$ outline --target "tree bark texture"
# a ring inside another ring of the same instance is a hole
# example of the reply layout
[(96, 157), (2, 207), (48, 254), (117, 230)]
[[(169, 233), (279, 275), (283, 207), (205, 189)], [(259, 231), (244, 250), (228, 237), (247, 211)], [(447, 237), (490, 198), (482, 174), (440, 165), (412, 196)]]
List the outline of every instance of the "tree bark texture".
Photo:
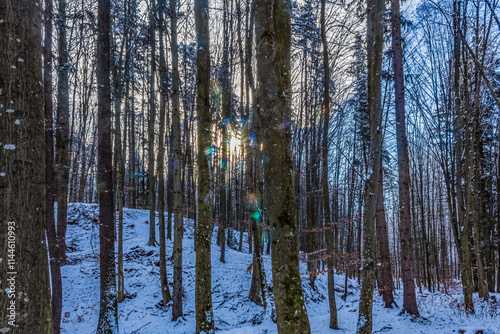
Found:
[(110, 37), (111, 24), (110, 17), (110, 0), (98, 0), (98, 26), (97, 49), (97, 73), (98, 95), (98, 170), (97, 181), (99, 185), (98, 193), (99, 203), (99, 229), (100, 251), (100, 307), (97, 334), (118, 334), (117, 290), (115, 268), (114, 235), (115, 227), (115, 212), (113, 190), (111, 130), (112, 126), (111, 109), (110, 56), (111, 56)]
[(264, 164), (264, 180), (266, 196), (272, 199), (267, 202), (267, 214), (272, 233), (272, 262), (273, 290), (275, 299), (278, 333), (302, 333), (306, 334), (311, 332), (303, 295), (299, 268), (297, 230), (292, 179), (291, 142), (290, 124), (291, 120), (291, 2), (287, 0), (256, 0), (255, 17), (257, 53), (258, 103), (259, 123), (267, 125), (258, 131), (263, 147), (262, 154), (267, 157)]
[(403, 54), (401, 42), (401, 21), (399, 0), (392, 0), (391, 5), (392, 40), (395, 95), (396, 123), (397, 150), (398, 154), (399, 188), (400, 239), (401, 245), (401, 263), (403, 287), (403, 312), (415, 315), (419, 314), (417, 306), (414, 277), (414, 268), (411, 227), (410, 200), (410, 179), (408, 149), (408, 142), (406, 134), (404, 87)]
[(5, 0), (0, 3), (0, 82), (0, 148), (0, 257), (2, 258), (0, 274), (0, 329), (8, 328), (8, 333), (23, 334), (27, 333), (40, 334), (54, 333), (48, 258), (45, 231), (46, 225), (45, 168), (44, 103), (44, 92), (42, 84), (41, 9), (33, 1), (17, 0)]
[(212, 301), (211, 268), (211, 239), (213, 228), (212, 208), (213, 196), (211, 192), (212, 168), (211, 151), (212, 143), (211, 132), (210, 93), (210, 44), (209, 31), (208, 0), (196, 0), (194, 9), (197, 40), (197, 65), (198, 69), (197, 84), (197, 94), (198, 148), (197, 152), (198, 162), (198, 223), (196, 236), (196, 275), (195, 280), (196, 288), (195, 293), (196, 315), (196, 333), (215, 333)]
[(381, 68), (383, 53), (383, 17), (385, 10), (385, 0), (367, 0), (368, 11), (367, 20), (367, 35), (368, 83), (368, 96), (370, 141), (367, 164), (368, 172), (365, 182), (365, 203), (363, 215), (363, 239), (362, 268), (362, 282), (357, 329), (357, 334), (372, 334), (372, 315), (373, 295), (375, 284), (375, 224), (378, 189), (378, 182), (380, 176), (382, 141), (381, 77)]

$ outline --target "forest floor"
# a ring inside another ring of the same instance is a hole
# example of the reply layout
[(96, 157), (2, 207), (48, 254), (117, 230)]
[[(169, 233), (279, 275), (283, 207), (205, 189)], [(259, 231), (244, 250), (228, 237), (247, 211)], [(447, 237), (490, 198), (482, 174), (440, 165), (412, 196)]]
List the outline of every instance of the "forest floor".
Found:
[[(185, 231), (183, 243), (184, 317), (175, 322), (171, 322), (171, 303), (165, 307), (160, 305), (161, 296), (158, 261), (160, 248), (147, 246), (149, 231), (149, 212), (145, 210), (124, 209), (124, 263), (126, 300), (119, 304), (119, 333), (130, 334), (166, 334), (195, 333), (195, 281), (195, 258), (192, 220), (185, 219)], [(63, 284), (63, 301), (62, 332), (66, 334), (94, 334), (97, 326), (99, 306), (99, 236), (97, 222), (98, 206), (94, 204), (71, 203), (68, 209), (68, 228), (67, 232), (68, 264), (62, 268)], [(475, 294), (476, 315), (467, 316), (464, 311), (460, 285), (445, 293), (425, 291), (418, 295), (419, 310), (423, 318), (413, 319), (409, 316), (401, 316), (399, 308), (385, 309), (380, 296), (376, 292), (373, 310), (373, 333), (474, 333), (493, 334), (500, 333), (500, 294), (495, 294), (496, 302), (480, 302)], [(226, 264), (219, 261), (220, 249), (216, 244), (216, 230), (212, 238), (212, 270), (213, 302), (216, 329), (218, 333), (233, 334), (268, 334), (277, 333), (276, 325), (273, 321), (274, 315), (272, 295), (267, 294), (268, 306), (265, 310), (249, 301), (248, 296), (252, 274), (246, 270), (252, 262), (252, 255), (248, 253), (248, 244), (244, 245), (242, 252), (226, 247)], [(305, 265), (301, 264), (306, 305), (310, 320), (312, 333), (355, 333), (358, 313), (359, 285), (356, 279), (348, 281), (348, 295), (345, 302), (340, 298), (344, 290), (344, 275), (335, 275), (337, 293), (336, 297), (340, 331), (329, 330), (329, 320), (326, 273), (317, 277), (314, 290), (308, 282)], [(271, 278), (270, 255), (264, 255), (264, 266), (268, 285), (272, 286)], [(172, 289), (172, 259), (167, 259), (168, 281)], [(398, 305), (402, 306), (402, 290), (395, 290), (395, 298)], [(167, 257), (172, 253), (172, 242), (167, 239)]]

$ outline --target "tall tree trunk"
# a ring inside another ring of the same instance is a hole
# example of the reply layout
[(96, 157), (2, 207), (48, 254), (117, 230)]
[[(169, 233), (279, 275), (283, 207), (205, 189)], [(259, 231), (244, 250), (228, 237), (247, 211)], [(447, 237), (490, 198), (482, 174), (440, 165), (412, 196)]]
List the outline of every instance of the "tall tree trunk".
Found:
[[(127, 31), (127, 42), (125, 46), (125, 62), (124, 69), (125, 91), (124, 119), (123, 142), (122, 140), (123, 148), (122, 152), (123, 172), (124, 184), (125, 184), (127, 153), (126, 147), (128, 147), (129, 153), (129, 157), (133, 147), (130, 147), (130, 142), (127, 142), (128, 138), (127, 135), (131, 136), (130, 135), (131, 119), (130, 115), (131, 111), (130, 82), (131, 82), (130, 71), (131, 63), (130, 65), (131, 52), (130, 48), (131, 44), (130, 37)], [(126, 10), (125, 14), (127, 19), (126, 20), (127, 24), (129, 25), (133, 22), (130, 18), (132, 13), (131, 4), (129, 0), (125, 0)], [(127, 202), (123, 204), (129, 206), (127, 207), (132, 207), (131, 202), (131, 192), (129, 189), (127, 192)], [(129, 176), (127, 185), (130, 190), (130, 176)], [(131, 176), (133, 172), (131, 168), (129, 168), (128, 172)], [(125, 189), (124, 191), (124, 199), (125, 197)]]
[(401, 26), (400, 7), (399, 0), (392, 0), (391, 5), (392, 41), (395, 94), (396, 128), (398, 160), (399, 184), (400, 241), (401, 243), (401, 263), (403, 286), (403, 312), (415, 315), (419, 314), (417, 306), (416, 299), (414, 276), (414, 267), (411, 228), (410, 199), (410, 179), (408, 149), (408, 142), (406, 134), (404, 87), (403, 54), (401, 42)]
[[(124, 155), (125, 151), (125, 147), (120, 144), (122, 144), (121, 140), (117, 140), (118, 144), (117, 175), (117, 180), (118, 184), (117, 187), (118, 195), (117, 193), (118, 225), (118, 265), (117, 269), (118, 287), (118, 302), (123, 302), (125, 298), (124, 289), (124, 280), (123, 257), (123, 244), (124, 238), (123, 223), (124, 215), (123, 217), (124, 201), (124, 191), (125, 159)], [(117, 136), (121, 136), (121, 131), (120, 127), (117, 127)], [(125, 143), (126, 134), (127, 132), (123, 131), (123, 137)]]
[(173, 156), (173, 161), (171, 161), (173, 168), (173, 177), (174, 185), (173, 200), (174, 222), (173, 268), (173, 300), (172, 315), (174, 322), (179, 317), (183, 315), (183, 301), (182, 270), (182, 241), (183, 235), (182, 188), (181, 157), (182, 159), (181, 137), (179, 93), (179, 87), (180, 81), (178, 63), (177, 24), (177, 0), (170, 0), (171, 38), (172, 68), (172, 102)]
[(460, 265), (465, 306), (468, 313), (474, 313), (474, 309), (472, 297), (472, 284), (471, 263), (470, 248), (469, 244), (470, 236), (470, 232), (469, 219), (465, 218), (464, 197), (462, 185), (463, 177), (463, 120), (460, 87), (460, 69), (461, 63), (460, 59), (461, 49), (460, 28), (460, 21), (461, 1), (454, 0), (453, 5), (454, 50), (454, 99), (455, 115), (454, 128), (455, 150), (456, 178), (455, 184), (456, 190), (458, 218), (460, 229), (459, 233), (460, 247), (458, 251), (462, 253), (461, 256), (462, 261)]
[[(314, 205), (312, 196), (307, 196), (306, 201), (306, 224), (305, 249), (307, 253), (307, 268), (309, 275), (309, 280), (310, 286), (314, 288), (314, 284), (316, 277), (316, 264), (314, 258), (314, 214)], [(311, 166), (313, 165), (312, 160), (312, 153), (310, 153), (312, 149), (312, 145), (308, 144), (310, 143), (311, 131), (306, 135), (305, 142), (305, 154), (307, 160), (305, 169), (306, 185), (305, 184), (306, 194), (312, 194), (311, 179)], [(307, 78), (307, 72), (306, 75)]]
[(173, 152), (173, 137), (172, 120), (172, 116), (170, 112), (168, 124), (168, 128), (170, 129), (168, 137), (168, 147), (169, 149), (167, 162), (168, 160), (167, 185), (167, 239), (172, 241), (172, 223), (173, 211), (174, 205), (173, 207), (174, 187), (174, 176), (173, 169), (174, 171)]
[(196, 317), (196, 333), (215, 333), (212, 302), (211, 251), (211, 237), (213, 228), (212, 211), (213, 195), (210, 190), (211, 186), (212, 164), (210, 152), (212, 144), (211, 132), (210, 93), (210, 50), (208, 4), (208, 0), (196, 0), (194, 9), (197, 41), (197, 96), (198, 146), (197, 154), (198, 162), (198, 224), (196, 238), (196, 275), (195, 279), (196, 289), (195, 295)]
[[(252, 271), (251, 285), (249, 293), (249, 299), (256, 304), (262, 306), (266, 306), (265, 293), (264, 289), (266, 285), (262, 261), (262, 247), (260, 239), (262, 233), (260, 225), (261, 221), (261, 213), (257, 203), (257, 199), (254, 193), (254, 189), (253, 185), (249, 185), (248, 190), (248, 199), (251, 218), (251, 231), (253, 239), (253, 248)], [(254, 158), (249, 156), (249, 160)], [(249, 166), (247, 162), (247, 168)]]
[(155, 233), (156, 229), (156, 216), (155, 203), (156, 199), (154, 169), (154, 133), (156, 112), (155, 108), (155, 86), (156, 64), (156, 28), (156, 5), (154, 0), (151, 0), (150, 17), (150, 32), (151, 62), (149, 106), (148, 125), (148, 187), (147, 194), (148, 192), (149, 218), (149, 238), (148, 245), (153, 246), (157, 245)]
[[(415, 198), (416, 187), (412, 187), (410, 182), (411, 196), (411, 201), (410, 205), (412, 214), (411, 217), (411, 226), (413, 230), (413, 236), (415, 236), (412, 243), (412, 248), (414, 251), (416, 263), (416, 276), (417, 286), (419, 290), (419, 293), (422, 293), (421, 277), (420, 273), (420, 269), (421, 257), (419, 254), (419, 250), (420, 250), (417, 246), (418, 239), (417, 234), (416, 228), (417, 224), (417, 220), (418, 218), (416, 208), (417, 206)], [(403, 269), (401, 263), (401, 272)], [(401, 218), (400, 221), (401, 223)]]
[(367, 0), (368, 11), (367, 29), (368, 93), (370, 140), (367, 165), (368, 173), (365, 184), (365, 203), (363, 215), (363, 250), (362, 275), (363, 279), (360, 298), (357, 334), (372, 334), (372, 316), (373, 294), (375, 283), (375, 226), (378, 186), (381, 165), (382, 133), (381, 82), (381, 68), (383, 53), (383, 17), (385, 10), (385, 0)]
[[(117, 273), (118, 283), (118, 303), (124, 301), (124, 284), (123, 261), (123, 218), (124, 196), (124, 150), (122, 146), (122, 141), (126, 139), (122, 137), (121, 125), (123, 86), (122, 77), (122, 62), (124, 49), (128, 39), (128, 28), (126, 25), (121, 46), (118, 55), (118, 59), (112, 62), (112, 72), (114, 83), (114, 94), (115, 132), (114, 153), (113, 155), (116, 171), (115, 185), (118, 216), (118, 229), (117, 233), (118, 249)], [(125, 21), (127, 21), (126, 7), (125, 3)]]
[[(130, 195), (130, 207), (134, 209), (137, 207), (137, 185), (136, 162), (136, 133), (135, 110), (134, 106), (135, 96), (135, 84), (134, 71), (131, 71), (131, 77), (129, 81), (132, 83), (131, 94), (128, 99), (129, 106), (128, 110), (129, 114), (130, 132), (129, 139), (130, 137), (129, 152), (129, 174), (131, 186)], [(126, 52), (130, 52), (128, 48)]]
[(66, 243), (65, 239), (67, 227), (67, 215), (68, 185), (70, 164), (69, 155), (69, 96), (68, 73), (70, 66), (68, 62), (68, 55), (66, 35), (66, 0), (59, 0), (58, 3), (59, 10), (57, 22), (58, 28), (58, 47), (59, 51), (58, 62), (57, 110), (56, 115), (56, 179), (57, 189), (56, 193), (57, 207), (57, 230), (59, 250), (60, 262), (62, 266), (66, 264)]
[(330, 114), (330, 72), (327, 40), (326, 31), (326, 23), (325, 14), (326, 0), (321, 0), (321, 14), (320, 18), (322, 43), (323, 49), (323, 60), (324, 76), (323, 80), (324, 92), (324, 119), (322, 143), (322, 174), (323, 210), (325, 225), (327, 227), (326, 234), (326, 242), (328, 258), (327, 257), (328, 277), (328, 292), (330, 316), (330, 322), (329, 327), (333, 329), (338, 329), (338, 322), (335, 295), (334, 268), (334, 262), (333, 253), (335, 249), (334, 244), (334, 233), (333, 229), (337, 227), (332, 222), (332, 218), (330, 209), (328, 173), (328, 138)]
[[(88, 82), (88, 57), (86, 54), (85, 59), (83, 81), (87, 85), (83, 87), (83, 91), (82, 112), (82, 122), (80, 134), (79, 146), (81, 146), (80, 173), (80, 181), (77, 198), (78, 202), (83, 202), (85, 197), (85, 191), (88, 171), (89, 167), (87, 163), (87, 147), (86, 138), (88, 130), (89, 110), (90, 99), (92, 91), (88, 86), (87, 88)], [(91, 72), (90, 78), (90, 82), (93, 82), (94, 75), (93, 66), (90, 72)], [(80, 149), (77, 150), (80, 152)]]
[(427, 227), (425, 223), (425, 218), (424, 195), (424, 187), (423, 189), (424, 179), (423, 170), (424, 166), (421, 162), (419, 165), (420, 174), (419, 181), (420, 181), (418, 185), (420, 186), (419, 197), (417, 201), (420, 205), (420, 215), (421, 229), (421, 239), (422, 251), (424, 255), (423, 264), (424, 282), (428, 289), (431, 290), (430, 260), (429, 247), (429, 239), (427, 235)]
[[(252, 47), (254, 39), (255, 7), (255, 1), (251, 1), (251, 7), (247, 9), (249, 27), (247, 33), (245, 51), (245, 71), (247, 86), (247, 109), (249, 113), (247, 122), (244, 128), (243, 138), (245, 138), (246, 166), (247, 201), (249, 209), (251, 229), (251, 238), (249, 242), (253, 242), (252, 276), (249, 294), (249, 299), (258, 305), (266, 306), (265, 293), (264, 289), (266, 284), (262, 262), (262, 245), (261, 241), (262, 231), (261, 225), (262, 221), (262, 213), (258, 203), (261, 196), (260, 188), (256, 186), (256, 179), (261, 168), (257, 168), (257, 161), (255, 145), (255, 133), (257, 129), (257, 121), (256, 117), (257, 99), (253, 73), (252, 68)], [(250, 92), (252, 99), (250, 103)]]
[[(478, 294), (480, 298), (486, 301), (489, 299), (489, 276), (485, 271), (484, 264), (484, 260), (488, 260), (489, 249), (483, 249), (482, 244), (488, 244), (489, 240), (481, 241), (484, 235), (489, 239), (489, 235), (487, 233), (490, 223), (486, 206), (488, 199), (488, 194), (483, 184), (488, 177), (484, 174), (484, 166), (482, 122), (481, 104), (480, 100), (481, 96), (480, 88), (481, 84), (477, 62), (476, 61), (474, 103), (474, 112), (472, 118), (470, 141), (471, 141), (470, 153), (473, 157), (473, 163), (472, 168), (469, 172), (474, 181), (471, 185), (473, 189), (469, 187), (472, 198), (470, 203), (473, 207), (472, 215), (474, 239), (474, 248), (477, 266), (478, 282)], [(476, 45), (476, 54), (478, 54), (479, 45)], [(483, 229), (479, 228), (481, 220)], [(476, 35), (480, 34), (476, 29)], [(475, 10), (479, 11), (479, 7)]]
[(379, 292), (382, 295), (386, 308), (392, 308), (392, 304), (397, 305), (394, 300), (393, 293), (392, 270), (389, 247), (389, 241), (386, 218), (385, 215), (383, 182), (383, 171), (380, 167), (377, 202), (376, 224), (377, 228), (377, 234), (379, 242), (379, 261), (381, 264), (379, 268), (380, 277)]
[(97, 73), (98, 95), (98, 170), (97, 181), (99, 185), (98, 193), (99, 197), (99, 228), (100, 250), (100, 307), (97, 334), (118, 333), (118, 321), (115, 264), (114, 241), (115, 220), (114, 216), (112, 164), (111, 127), (110, 57), (111, 53), (110, 42), (110, 0), (98, 0), (98, 26), (97, 49)]
[(222, 146), (222, 157), (220, 181), (220, 203), (221, 203), (219, 219), (219, 223), (220, 252), (221, 250), (220, 261), (225, 263), (225, 252), (226, 232), (228, 221), (230, 207), (228, 205), (229, 201), (227, 196), (228, 190), (226, 184), (226, 172), (228, 168), (229, 148), (229, 130), (231, 126), (231, 91), (229, 59), (229, 33), (228, 10), (229, 12), (228, 0), (223, 0), (223, 6), (224, 10), (223, 19), (223, 50), (221, 70), (222, 102), (223, 133)]
[(2, 256), (0, 275), (0, 287), (2, 292), (0, 322), (0, 328), (7, 329), (8, 333), (21, 334), (27, 333), (42, 334), (54, 332), (50, 290), (49, 266), (45, 233), (46, 223), (45, 209), (46, 199), (44, 120), (44, 91), (42, 86), (41, 7), (34, 2), (17, 0), (5, 0), (0, 3), (0, 16), (3, 20), (0, 26), (0, 98), (2, 113), (0, 119), (0, 136), (2, 144), (0, 151), (0, 211), (1, 228), (0, 249)]
[[(242, 122), (242, 126), (245, 127), (249, 124), (245, 124), (246, 119), (245, 106), (244, 100), (249, 98), (243, 94), (245, 94), (245, 78), (244, 57), (243, 40), (241, 32), (243, 28), (242, 15), (242, 0), (236, 0), (237, 12), (237, 40), (239, 52), (240, 68), (240, 106), (239, 111)], [(236, 186), (237, 196), (236, 207), (237, 205), (236, 218), (239, 228), (239, 240), (238, 251), (242, 252), (244, 231), (248, 231), (248, 242), (251, 254), (252, 252), (252, 234), (245, 218), (245, 212), (243, 204), (243, 200), (245, 193), (244, 169), (241, 164), (238, 167), (240, 174), (239, 182), (240, 187)], [(242, 132), (242, 139), (239, 144), (240, 152), (240, 161), (244, 161), (246, 154), (244, 137)]]
[(117, 272), (118, 282), (118, 302), (122, 302), (124, 299), (124, 285), (123, 262), (123, 218), (124, 196), (124, 167), (123, 169), (124, 160), (122, 146), (121, 119), (122, 109), (121, 110), (122, 93), (121, 62), (123, 51), (123, 45), (120, 53), (119, 66), (113, 65), (114, 87), (115, 121), (115, 132), (114, 155), (116, 172), (116, 196), (118, 216), (118, 230), (117, 234), (118, 240), (118, 268)]
[[(116, 147), (115, 151), (117, 156), (117, 193), (118, 227), (118, 266), (117, 270), (118, 284), (118, 302), (124, 301), (124, 283), (123, 260), (123, 223), (124, 193), (124, 163), (123, 152), (120, 138), (115, 141)], [(121, 126), (116, 126), (116, 135), (118, 139), (121, 135)], [(117, 125), (120, 123), (119, 118), (117, 121)], [(117, 114), (122, 112), (120, 111), (116, 111)]]
[(295, 203), (293, 191), (291, 154), (290, 150), (291, 134), (289, 125), (291, 120), (291, 62), (290, 58), (291, 44), (291, 2), (287, 0), (283, 1), (269, 0), (256, 0), (255, 13), (257, 48), (257, 77), (260, 84), (258, 89), (259, 113), (259, 122), (266, 125), (259, 133), (262, 139), (263, 154), (268, 157), (264, 175), (266, 196), (273, 199), (267, 202), (268, 220), (273, 232), (272, 255), (273, 288), (275, 299), (278, 333), (302, 333), (306, 334), (311, 332), (303, 295), (299, 267), (297, 237), (297, 227), (294, 207)]
[(60, 263), (59, 250), (56, 231), (54, 205), (56, 196), (56, 192), (54, 176), (54, 128), (53, 112), (52, 63), (52, 36), (53, 4), (52, 0), (46, 0), (45, 5), (45, 20), (44, 24), (45, 30), (43, 54), (44, 69), (43, 74), (44, 86), (45, 136), (45, 156), (46, 196), (46, 229), (50, 263), (50, 273), (52, 285), (52, 317), (54, 329), (54, 334), (59, 334), (61, 325), (62, 301), (62, 279), (60, 267)]
[[(172, 300), (168, 284), (168, 279), (166, 267), (166, 246), (165, 223), (165, 202), (164, 173), (165, 145), (166, 115), (166, 103), (168, 91), (168, 72), (166, 60), (163, 36), (164, 30), (164, 14), (161, 10), (159, 14), (160, 19), (159, 26), (160, 54), (160, 103), (159, 112), (160, 116), (159, 133), (159, 142), (157, 164), (158, 186), (158, 205), (159, 227), (159, 240), (160, 252), (159, 256), (160, 270), (160, 276), (162, 296), (163, 305), (166, 306), (168, 302)], [(160, 3), (160, 8), (165, 8), (165, 0)]]

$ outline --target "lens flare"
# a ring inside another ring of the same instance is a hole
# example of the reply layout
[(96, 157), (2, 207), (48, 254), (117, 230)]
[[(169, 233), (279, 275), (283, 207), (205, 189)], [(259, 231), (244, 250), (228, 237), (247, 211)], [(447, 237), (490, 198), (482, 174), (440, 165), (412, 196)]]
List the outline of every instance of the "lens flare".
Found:
[(225, 127), (227, 131), (231, 131), (233, 130), (232, 127), (231, 123), (230, 118), (228, 118), (224, 120), (224, 127)]
[(251, 214), (251, 218), (255, 220), (256, 222), (260, 222), (261, 218), (261, 213), (259, 209), (257, 209)]
[(213, 145), (209, 147), (204, 150), (204, 152), (208, 159), (212, 159), (211, 158), (213, 154), (216, 150), (216, 146)]

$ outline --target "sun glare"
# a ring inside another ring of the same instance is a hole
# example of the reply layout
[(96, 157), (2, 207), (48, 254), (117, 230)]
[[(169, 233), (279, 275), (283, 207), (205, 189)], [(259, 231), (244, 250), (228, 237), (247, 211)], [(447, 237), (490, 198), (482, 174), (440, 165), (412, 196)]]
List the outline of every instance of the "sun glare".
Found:
[(240, 150), (241, 140), (235, 137), (231, 137), (230, 140), (230, 146), (231, 152), (238, 151)]

